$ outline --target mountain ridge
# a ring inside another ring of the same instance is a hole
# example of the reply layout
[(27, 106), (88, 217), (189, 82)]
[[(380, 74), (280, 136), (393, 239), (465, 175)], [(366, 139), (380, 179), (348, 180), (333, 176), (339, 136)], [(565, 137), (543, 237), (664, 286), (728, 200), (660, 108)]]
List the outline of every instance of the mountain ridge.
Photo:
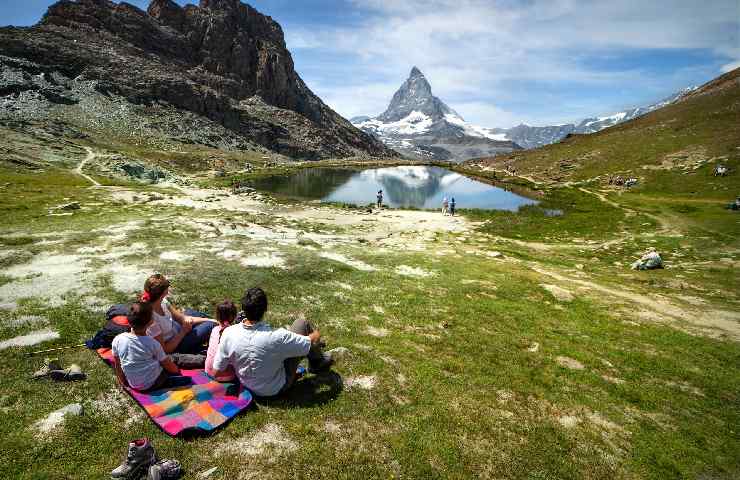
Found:
[(510, 152), (522, 148), (497, 134), (468, 123), (461, 116), (432, 93), (431, 85), (421, 71), (414, 65), (406, 79), (392, 97), (386, 110), (376, 117), (360, 116), (351, 118), (353, 124), (364, 131), (380, 139), (387, 145), (403, 155), (417, 159), (447, 160), (460, 161), (484, 155), (493, 155)]
[[(252, 144), (289, 157), (307, 159), (361, 155), (388, 156), (395, 154), (375, 139), (358, 130), (330, 108), (308, 88), (296, 72), (279, 23), (238, 0), (201, 0), (199, 4), (182, 7), (170, 0), (153, 0), (146, 12), (124, 2), (119, 4), (106, 0), (63, 0), (51, 5), (40, 22), (33, 26), (0, 28), (0, 49), (3, 55), (0, 76), (0, 116), (19, 116), (19, 112), (32, 112), (38, 96), (48, 103), (34, 119), (43, 120), (51, 110), (60, 111), (60, 99), (73, 107), (91, 95), (118, 96), (133, 105), (144, 106), (163, 103), (186, 114), (195, 114), (215, 129), (222, 129), (245, 145)], [(93, 92), (81, 93), (78, 87), (83, 82), (94, 82)], [(90, 113), (82, 111), (77, 117), (85, 120)]]

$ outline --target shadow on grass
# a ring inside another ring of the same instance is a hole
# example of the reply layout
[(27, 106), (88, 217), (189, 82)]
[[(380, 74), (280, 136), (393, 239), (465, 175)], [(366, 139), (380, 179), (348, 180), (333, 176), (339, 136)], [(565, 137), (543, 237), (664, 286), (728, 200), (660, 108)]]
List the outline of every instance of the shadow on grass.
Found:
[(255, 397), (254, 407), (259, 409), (259, 405), (264, 405), (279, 408), (308, 408), (325, 404), (337, 398), (343, 389), (343, 381), (341, 376), (337, 373), (332, 371), (298, 380), (292, 388), (287, 393), (276, 398), (267, 398)]

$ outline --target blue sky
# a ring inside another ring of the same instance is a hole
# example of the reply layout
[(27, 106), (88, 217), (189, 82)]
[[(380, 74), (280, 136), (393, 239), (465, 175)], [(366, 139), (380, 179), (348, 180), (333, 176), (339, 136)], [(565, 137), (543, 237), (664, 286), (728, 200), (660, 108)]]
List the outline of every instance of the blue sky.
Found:
[[(564, 123), (658, 100), (688, 85), (698, 85), (740, 65), (740, 1), (734, 0), (411, 0), (256, 0), (250, 4), (282, 24), (297, 70), (309, 87), (346, 118), (361, 114), (376, 115), (384, 110), (392, 95), (415, 64), (426, 74), (435, 94), (471, 122), (490, 127), (506, 127), (522, 122), (537, 125)], [(48, 0), (0, 0), (0, 24), (28, 25), (34, 23), (52, 2)], [(148, 0), (129, 0), (134, 4), (146, 9)]]

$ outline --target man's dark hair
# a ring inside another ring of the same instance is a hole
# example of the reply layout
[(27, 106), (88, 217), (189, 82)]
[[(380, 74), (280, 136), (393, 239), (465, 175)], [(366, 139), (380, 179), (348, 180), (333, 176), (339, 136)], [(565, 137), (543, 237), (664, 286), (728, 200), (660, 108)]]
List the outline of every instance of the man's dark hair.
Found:
[(127, 316), (129, 324), (132, 328), (141, 329), (148, 325), (152, 317), (152, 310), (151, 303), (147, 302), (134, 302), (130, 308)]
[(246, 318), (252, 322), (257, 322), (261, 321), (264, 314), (267, 309), (268, 305), (267, 297), (264, 291), (259, 286), (246, 291), (241, 301), (241, 306)]

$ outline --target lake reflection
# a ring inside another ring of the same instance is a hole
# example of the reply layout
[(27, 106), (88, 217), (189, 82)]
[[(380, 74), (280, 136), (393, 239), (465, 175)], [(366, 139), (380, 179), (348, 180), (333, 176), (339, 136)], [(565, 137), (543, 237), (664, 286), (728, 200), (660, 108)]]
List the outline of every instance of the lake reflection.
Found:
[(310, 199), (319, 199), (323, 201), (353, 203), (359, 205), (374, 203), (377, 191), (382, 189), (384, 194), (384, 204), (397, 208), (411, 207), (425, 209), (441, 208), (443, 197), (455, 198), (457, 208), (474, 208), (516, 211), (520, 206), (534, 204), (538, 202), (497, 187), (480, 182), (443, 168), (424, 166), (399, 166), (395, 167), (369, 169), (361, 171), (338, 169), (316, 168), (302, 170), (292, 175), (261, 178), (253, 182), (254, 188), (295, 198)]

